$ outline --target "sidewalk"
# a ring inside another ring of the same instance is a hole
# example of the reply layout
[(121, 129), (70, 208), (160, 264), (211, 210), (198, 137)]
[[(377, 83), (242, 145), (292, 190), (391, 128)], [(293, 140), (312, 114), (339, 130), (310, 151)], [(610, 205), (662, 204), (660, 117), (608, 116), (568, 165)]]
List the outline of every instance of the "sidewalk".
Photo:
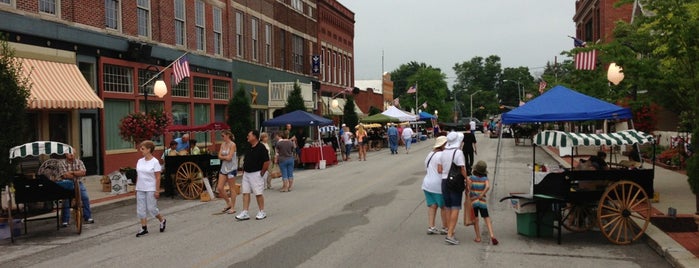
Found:
[[(665, 257), (669, 263), (676, 267), (699, 267), (699, 231), (691, 232), (664, 232), (653, 224), (649, 224), (644, 234), (648, 237), (648, 244), (655, 249), (660, 255)], [(695, 197), (689, 188), (686, 175), (676, 171), (666, 169), (656, 165), (655, 167), (654, 188), (655, 192), (659, 194), (659, 202), (652, 203), (654, 216), (665, 216), (661, 211), (668, 211), (669, 207), (676, 208), (678, 216), (690, 216), (694, 214), (695, 210)], [(560, 164), (565, 166), (570, 167), (571, 157), (560, 157), (558, 149), (550, 147), (540, 147)], [(645, 163), (643, 168), (651, 168), (651, 164)]]

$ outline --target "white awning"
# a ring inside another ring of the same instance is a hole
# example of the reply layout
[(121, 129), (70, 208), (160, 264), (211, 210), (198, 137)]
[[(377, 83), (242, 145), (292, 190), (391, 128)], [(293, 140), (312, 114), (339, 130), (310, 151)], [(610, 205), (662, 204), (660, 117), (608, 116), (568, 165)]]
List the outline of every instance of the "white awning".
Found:
[(629, 145), (637, 143), (642, 144), (654, 142), (653, 136), (640, 131), (632, 130), (628, 130), (612, 133), (595, 134), (577, 133), (558, 131), (547, 130), (537, 134), (534, 138), (534, 144), (536, 145), (564, 147), (583, 146), (620, 145)]

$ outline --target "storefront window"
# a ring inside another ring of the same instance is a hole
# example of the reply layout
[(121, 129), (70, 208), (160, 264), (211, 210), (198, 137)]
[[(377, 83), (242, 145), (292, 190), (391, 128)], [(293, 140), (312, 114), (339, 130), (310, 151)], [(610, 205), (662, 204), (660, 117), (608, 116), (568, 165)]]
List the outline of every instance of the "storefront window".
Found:
[(122, 118), (123, 118), (134, 111), (134, 105), (133, 101), (115, 100), (105, 100), (104, 103), (104, 122), (103, 120), (104, 127), (106, 150), (124, 149), (135, 148), (131, 142), (125, 141), (119, 136), (119, 124)]
[[(210, 123), (210, 104), (194, 104), (194, 125), (204, 125)], [(198, 142), (211, 141), (211, 139), (205, 135), (211, 134), (207, 132), (205, 133), (199, 133), (195, 134), (196, 139)]]

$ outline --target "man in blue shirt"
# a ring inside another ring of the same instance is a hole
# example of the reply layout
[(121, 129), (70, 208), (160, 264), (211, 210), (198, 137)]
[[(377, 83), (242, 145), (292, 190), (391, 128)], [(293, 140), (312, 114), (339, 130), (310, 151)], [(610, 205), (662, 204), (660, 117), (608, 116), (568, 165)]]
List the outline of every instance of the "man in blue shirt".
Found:
[(188, 150), (189, 148), (189, 134), (184, 134), (182, 137), (174, 139), (177, 143), (176, 151), (179, 152), (183, 150)]
[(393, 123), (389, 123), (389, 127), (387, 131), (391, 153), (392, 154), (397, 154), (398, 142), (398, 134), (399, 134), (397, 129)]

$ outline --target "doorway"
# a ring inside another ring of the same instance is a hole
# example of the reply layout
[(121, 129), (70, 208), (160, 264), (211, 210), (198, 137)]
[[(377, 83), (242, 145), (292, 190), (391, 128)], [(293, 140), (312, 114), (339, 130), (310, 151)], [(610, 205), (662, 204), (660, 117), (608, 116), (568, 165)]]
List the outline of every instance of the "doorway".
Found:
[(86, 114), (80, 113), (80, 146), (81, 150), (80, 155), (81, 160), (84, 162), (87, 174), (98, 174), (101, 170), (97, 130), (97, 114)]

